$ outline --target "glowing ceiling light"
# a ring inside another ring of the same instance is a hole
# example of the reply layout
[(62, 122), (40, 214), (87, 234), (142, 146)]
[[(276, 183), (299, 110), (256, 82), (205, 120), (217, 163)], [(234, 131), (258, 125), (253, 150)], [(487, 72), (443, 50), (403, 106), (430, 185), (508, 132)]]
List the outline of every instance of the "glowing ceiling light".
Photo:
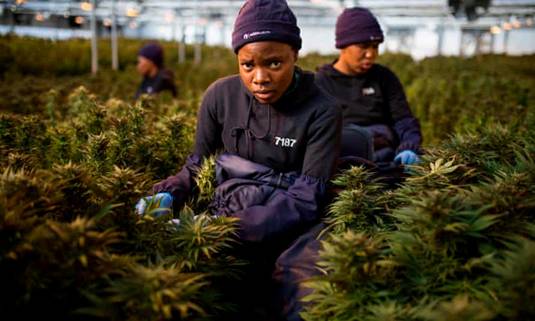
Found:
[(502, 25), (503, 29), (507, 31), (511, 30), (512, 28), (512, 24), (508, 22), (504, 22)]
[(80, 4), (80, 8), (84, 11), (91, 11), (93, 9), (93, 5), (89, 2), (81, 2)]
[(135, 8), (127, 8), (126, 13), (127, 16), (130, 17), (137, 17), (139, 14), (139, 10)]
[(104, 21), (102, 22), (105, 27), (110, 27), (112, 24), (112, 20), (110, 18), (106, 18), (102, 20)]
[(129, 24), (129, 28), (131, 29), (135, 29), (139, 26), (138, 25), (136, 21), (131, 21)]
[(493, 26), (490, 28), (490, 32), (493, 34), (499, 34), (501, 32), (501, 28), (498, 26)]
[(75, 21), (76, 24), (80, 25), (84, 23), (85, 22), (85, 18), (81, 16), (77, 16), (74, 21)]
[(41, 22), (45, 20), (45, 18), (43, 14), (41, 13), (37, 13), (35, 16), (35, 20)]

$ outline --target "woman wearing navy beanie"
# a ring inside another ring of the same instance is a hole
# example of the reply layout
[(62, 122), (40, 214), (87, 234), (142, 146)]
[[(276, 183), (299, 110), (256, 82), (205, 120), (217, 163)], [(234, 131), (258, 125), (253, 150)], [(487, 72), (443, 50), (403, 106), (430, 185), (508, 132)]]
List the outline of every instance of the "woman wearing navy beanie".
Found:
[(152, 42), (142, 46), (138, 52), (138, 62), (136, 68), (137, 70), (143, 77), (142, 81), (139, 86), (134, 97), (137, 100), (142, 94), (154, 95), (164, 91), (169, 91), (173, 97), (177, 97), (177, 89), (174, 80), (174, 75), (172, 71), (164, 67), (164, 52), (162, 46), (156, 42)]
[(376, 17), (367, 9), (360, 7), (346, 8), (337, 19), (336, 28), (336, 46), (340, 51), (338, 59), (319, 68), (316, 74), (316, 83), (326, 93), (336, 99), (343, 110), (344, 122), (341, 156), (358, 156), (376, 162), (394, 162), (406, 165), (418, 163), (422, 137), (418, 120), (413, 116), (406, 98), (404, 90), (397, 76), (387, 67), (375, 63), (378, 53), (378, 48), (385, 38)]
[[(216, 180), (218, 184), (210, 209), (213, 214), (239, 218), (238, 235), (244, 246), (252, 248), (258, 259), (263, 259), (276, 295), (266, 299), (257, 285), (251, 285), (250, 300), (270, 300), (274, 298), (280, 303), (278, 310), (284, 320), (300, 320), (301, 304), (298, 299), (306, 292), (299, 288), (299, 277), (292, 273), (292, 254), (280, 255), (320, 220), (327, 183), (333, 174), (338, 156), (342, 119), (342, 113), (333, 100), (321, 92), (314, 82), (314, 74), (304, 71), (295, 66), (302, 41), (296, 19), (285, 0), (248, 0), (242, 6), (235, 21), (231, 42), (239, 65), (239, 74), (216, 80), (205, 92), (198, 114), (194, 150), (180, 172), (160, 182), (152, 188), (157, 198), (179, 210), (195, 188), (195, 177), (204, 159), (221, 151), (216, 160)], [(243, 320), (260, 320), (260, 318), (242, 315)], [(143, 206), (138, 206), (138, 211), (143, 212)]]

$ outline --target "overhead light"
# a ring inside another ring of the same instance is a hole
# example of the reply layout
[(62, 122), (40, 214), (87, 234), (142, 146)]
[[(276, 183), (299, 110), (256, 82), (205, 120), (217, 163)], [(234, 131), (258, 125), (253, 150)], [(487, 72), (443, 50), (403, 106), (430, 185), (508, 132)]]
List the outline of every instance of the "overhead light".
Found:
[(89, 2), (81, 2), (80, 4), (80, 8), (84, 11), (92, 11), (93, 7), (93, 5)]
[(139, 26), (138, 25), (136, 21), (131, 21), (129, 24), (129, 28), (131, 29), (135, 29)]
[(106, 27), (110, 27), (112, 24), (112, 20), (109, 18), (104, 18), (102, 23), (104, 23), (102, 24)]
[(507, 31), (511, 30), (512, 28), (512, 24), (508, 22), (504, 22), (502, 25), (503, 29)]
[(131, 8), (127, 8), (126, 13), (127, 16), (130, 17), (137, 17), (139, 14), (139, 10), (135, 8), (129, 7)]
[(45, 18), (43, 14), (41, 13), (37, 13), (35, 16), (35, 20), (41, 22), (45, 20)]
[(493, 34), (499, 34), (501, 32), (501, 28), (498, 26), (493, 26), (490, 28), (490, 32)]
[(76, 24), (80, 25), (84, 23), (85, 22), (85, 18), (81, 16), (77, 16), (74, 21), (75, 21)]

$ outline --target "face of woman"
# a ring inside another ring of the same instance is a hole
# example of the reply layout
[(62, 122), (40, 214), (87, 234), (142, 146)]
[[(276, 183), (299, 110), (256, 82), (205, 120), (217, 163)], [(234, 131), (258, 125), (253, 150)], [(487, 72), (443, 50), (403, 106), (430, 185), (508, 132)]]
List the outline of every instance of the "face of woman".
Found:
[(157, 70), (157, 66), (150, 60), (142, 56), (137, 56), (138, 62), (136, 67), (139, 74), (143, 76), (153, 76), (155, 70), (156, 72)]
[(377, 42), (368, 42), (366, 43), (353, 44), (345, 48), (341, 49), (339, 59), (335, 65), (336, 68), (343, 73), (351, 75), (356, 75), (365, 73), (371, 68), (377, 58), (379, 43)]
[(273, 41), (261, 41), (246, 44), (238, 50), (239, 73), (242, 81), (248, 89), (260, 103), (268, 104), (276, 102), (285, 92), (291, 84), (297, 59), (297, 52), (289, 45), (284, 43)]

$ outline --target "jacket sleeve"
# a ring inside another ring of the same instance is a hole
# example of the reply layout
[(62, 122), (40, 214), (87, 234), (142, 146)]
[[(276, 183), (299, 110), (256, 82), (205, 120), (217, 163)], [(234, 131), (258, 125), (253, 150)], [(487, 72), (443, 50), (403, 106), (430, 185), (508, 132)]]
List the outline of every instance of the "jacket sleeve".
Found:
[(309, 127), (309, 136), (303, 162), (302, 173), (287, 190), (278, 192), (264, 205), (253, 206), (233, 214), (233, 216), (240, 218), (240, 239), (247, 241), (259, 242), (283, 236), (318, 220), (322, 208), (325, 195), (326, 183), (331, 177), (335, 168), (335, 164), (338, 157), (342, 118), (341, 110), (334, 104), (329, 108), (323, 111)]
[(174, 98), (176, 98), (178, 93), (176, 85), (175, 84), (173, 71), (166, 69), (164, 71), (163, 86), (162, 90), (167, 89), (169, 90)]
[(316, 177), (322, 179), (325, 183), (330, 179), (334, 172), (337, 160), (339, 156), (342, 127), (342, 121), (343, 117), (341, 107), (330, 97), (327, 101), (328, 108), (318, 111), (315, 121), (310, 124), (307, 131), (308, 140), (306, 149), (303, 160), (302, 173), (307, 176)]
[(409, 105), (402, 85), (398, 78), (394, 73), (387, 69), (386, 72), (384, 85), (387, 95), (388, 106), (393, 123), (393, 128), (399, 139), (399, 144), (396, 153), (397, 153), (403, 150), (412, 150), (416, 152), (420, 152), (420, 146), (422, 142), (422, 136), (419, 121), (413, 115)]
[(199, 170), (202, 163), (202, 158), (195, 154), (191, 154), (187, 159), (186, 162), (180, 171), (176, 175), (170, 176), (153, 186), (153, 193), (167, 192), (172, 194), (174, 199), (173, 204), (173, 208), (181, 208), (187, 200), (195, 186), (195, 178)]
[(415, 117), (406, 117), (394, 123), (394, 129), (399, 138), (400, 142), (396, 150), (396, 154), (404, 150), (411, 150), (418, 153), (421, 153), (420, 147), (421, 145), (422, 139), (419, 122)]
[(221, 127), (218, 122), (216, 115), (217, 106), (214, 97), (214, 88), (212, 85), (206, 92), (203, 98), (198, 114), (196, 131), (195, 146), (194, 152), (187, 158), (186, 162), (180, 171), (175, 175), (169, 177), (154, 185), (153, 188), (153, 193), (168, 192), (172, 194), (174, 198), (174, 207), (179, 208), (183, 206), (186, 201), (191, 195), (196, 186), (195, 179), (204, 159), (215, 153), (221, 147)]

